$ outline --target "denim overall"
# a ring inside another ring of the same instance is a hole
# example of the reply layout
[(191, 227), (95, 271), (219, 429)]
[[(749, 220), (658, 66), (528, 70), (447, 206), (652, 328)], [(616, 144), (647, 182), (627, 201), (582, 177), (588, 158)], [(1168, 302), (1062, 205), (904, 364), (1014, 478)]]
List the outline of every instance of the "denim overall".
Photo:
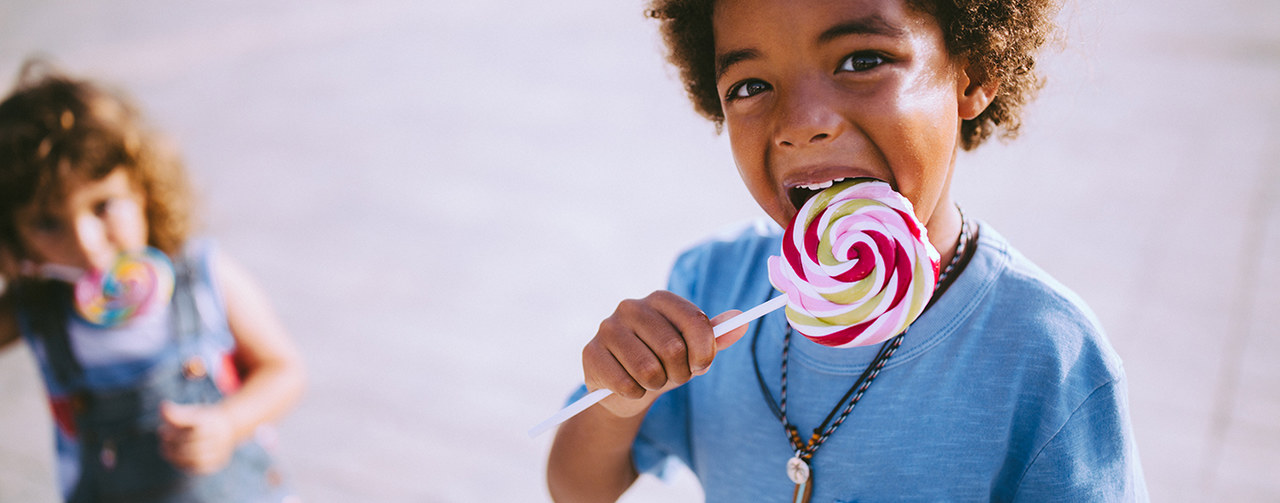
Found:
[[(159, 358), (133, 387), (97, 390), (85, 385), (83, 370), (71, 351), (67, 327), (72, 299), (70, 285), (54, 282), (34, 286), (22, 296), (29, 301), (44, 299), (23, 309), (32, 337), (40, 339), (47, 366), (46, 378), (56, 379), (61, 389), (70, 390), (71, 409), (79, 446), (80, 474), (66, 501), (76, 503), (104, 502), (171, 503), (222, 502), (279, 502), (288, 494), (272, 464), (271, 458), (257, 442), (249, 439), (237, 447), (228, 465), (214, 474), (194, 475), (176, 468), (162, 456), (158, 432), (161, 422), (159, 411), (162, 400), (183, 404), (212, 404), (223, 398), (201, 356), (198, 343), (205, 326), (193, 294), (197, 275), (189, 260), (175, 261), (175, 285), (171, 308), (173, 336)], [(54, 310), (48, 306), (67, 306)]]

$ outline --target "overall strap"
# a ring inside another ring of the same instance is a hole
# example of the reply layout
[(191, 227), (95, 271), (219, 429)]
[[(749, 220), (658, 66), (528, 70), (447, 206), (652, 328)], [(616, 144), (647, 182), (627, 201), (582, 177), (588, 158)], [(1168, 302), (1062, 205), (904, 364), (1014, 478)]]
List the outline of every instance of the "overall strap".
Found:
[(173, 263), (175, 278), (173, 297), (171, 301), (171, 315), (177, 349), (181, 354), (189, 354), (197, 350), (195, 344), (203, 327), (203, 321), (195, 296), (194, 288), (198, 283), (197, 278), (200, 273), (197, 267), (192, 264), (198, 260), (184, 255)]
[(43, 346), (52, 376), (63, 389), (74, 389), (78, 387), (84, 369), (71, 350), (67, 326), (71, 311), (73, 299), (73, 286), (59, 281), (39, 281), (22, 284), (17, 296), (34, 338), (38, 339)]

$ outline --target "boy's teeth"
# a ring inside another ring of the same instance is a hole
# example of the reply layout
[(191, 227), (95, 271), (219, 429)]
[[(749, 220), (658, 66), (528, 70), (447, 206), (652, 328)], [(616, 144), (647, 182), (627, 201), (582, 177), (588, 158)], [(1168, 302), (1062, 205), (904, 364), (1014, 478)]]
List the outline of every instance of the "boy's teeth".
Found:
[(831, 187), (835, 183), (843, 182), (846, 178), (837, 178), (839, 179), (808, 185), (800, 185), (800, 187), (806, 189), (815, 191), (825, 189)]

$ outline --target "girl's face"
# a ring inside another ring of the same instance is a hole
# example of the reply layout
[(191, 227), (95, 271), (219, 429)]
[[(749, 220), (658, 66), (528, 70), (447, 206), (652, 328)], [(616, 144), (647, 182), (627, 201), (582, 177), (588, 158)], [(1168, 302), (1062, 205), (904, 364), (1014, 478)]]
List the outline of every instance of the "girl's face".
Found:
[(713, 17), (718, 88), (733, 152), (740, 174), (758, 204), (778, 223), (786, 227), (806, 199), (816, 192), (804, 186), (819, 186), (840, 178), (869, 177), (885, 181), (912, 202), (917, 217), (928, 226), (934, 213), (950, 206), (948, 187), (962, 117), (971, 114), (965, 66), (948, 55), (939, 24), (931, 16), (911, 10), (900, 0), (717, 0)]
[(47, 203), (34, 202), (16, 211), (16, 227), (28, 259), (40, 264), (49, 263), (99, 271), (108, 269), (120, 253), (140, 250), (147, 245), (148, 228), (144, 212), (145, 201), (141, 189), (134, 184), (125, 170), (117, 168), (101, 180), (91, 180), (72, 174), (62, 179), (62, 197)]

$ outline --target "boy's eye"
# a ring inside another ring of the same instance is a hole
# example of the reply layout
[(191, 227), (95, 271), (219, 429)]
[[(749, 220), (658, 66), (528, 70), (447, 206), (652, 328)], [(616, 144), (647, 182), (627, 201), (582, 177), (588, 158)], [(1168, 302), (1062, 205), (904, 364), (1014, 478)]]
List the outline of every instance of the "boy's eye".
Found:
[(726, 100), (731, 101), (737, 99), (748, 98), (757, 94), (767, 91), (772, 88), (766, 83), (759, 80), (746, 80), (731, 87), (726, 96)]
[(93, 212), (96, 216), (101, 217), (105, 217), (110, 210), (112, 201), (109, 199), (100, 201), (94, 204), (93, 208)]
[(870, 70), (883, 64), (886, 62), (884, 57), (878, 54), (872, 53), (856, 53), (843, 60), (839, 69), (840, 71), (855, 72), (860, 72)]

